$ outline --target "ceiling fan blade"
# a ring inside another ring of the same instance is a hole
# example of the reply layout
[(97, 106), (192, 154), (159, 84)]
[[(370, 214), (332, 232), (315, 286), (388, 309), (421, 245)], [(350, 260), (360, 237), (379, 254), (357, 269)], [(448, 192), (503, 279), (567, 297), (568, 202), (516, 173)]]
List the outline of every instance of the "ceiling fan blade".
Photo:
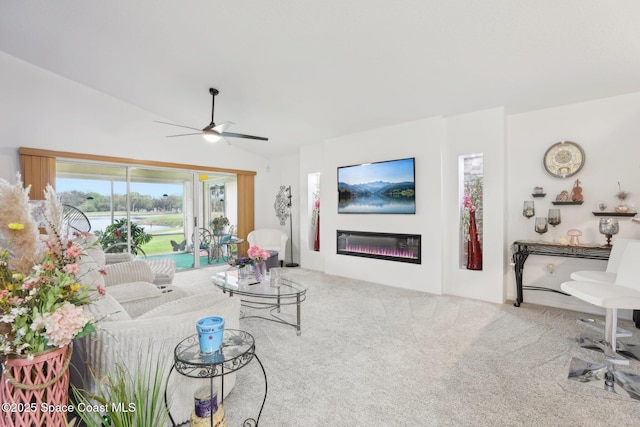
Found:
[(197, 133), (180, 134), (174, 135), (169, 135), (165, 137), (178, 137), (185, 136), (198, 135), (202, 135), (202, 131), (201, 131)]
[(224, 122), (212, 128), (212, 129), (221, 134), (227, 129), (236, 123), (230, 122)]
[(248, 139), (252, 139), (264, 141), (268, 141), (268, 138), (257, 136), (243, 134), (227, 132), (223, 132), (221, 136), (228, 137), (243, 138)]
[(154, 121), (154, 122), (168, 125), (180, 127), (194, 130), (199, 131), (201, 131), (201, 129), (187, 126), (180, 125), (172, 123), (160, 121)]

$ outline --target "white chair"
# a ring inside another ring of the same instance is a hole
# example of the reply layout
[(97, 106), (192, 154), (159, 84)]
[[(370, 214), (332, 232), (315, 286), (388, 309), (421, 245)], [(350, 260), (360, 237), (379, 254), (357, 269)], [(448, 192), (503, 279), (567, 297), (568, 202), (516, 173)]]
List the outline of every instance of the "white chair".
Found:
[(274, 250), (278, 252), (278, 260), (281, 266), (284, 264), (286, 253), (286, 246), (288, 238), (287, 234), (277, 229), (257, 229), (250, 232), (247, 237), (250, 246), (258, 246), (263, 249), (270, 250)]
[[(593, 270), (584, 270), (573, 272), (570, 276), (572, 280), (579, 281), (592, 281), (610, 283), (615, 283), (616, 275), (624, 250), (629, 242), (637, 240), (620, 238), (614, 242), (605, 271)], [(634, 310), (633, 319), (637, 328), (640, 328), (640, 310)]]
[[(616, 333), (617, 327), (617, 309), (635, 309), (640, 308), (640, 241), (628, 242), (621, 257), (614, 283), (590, 281), (569, 281), (561, 284), (562, 291), (589, 303), (606, 309), (605, 322), (605, 336), (603, 341), (599, 343), (610, 362), (604, 370), (605, 387), (613, 391), (616, 373), (612, 363), (622, 364), (617, 353), (618, 346)], [(570, 377), (583, 381), (601, 378), (595, 378), (594, 371), (603, 371), (603, 365), (598, 366), (591, 370), (587, 369), (588, 364), (580, 363), (573, 360)], [(623, 376), (624, 380), (617, 381), (624, 389), (640, 398), (640, 384), (629, 384), (628, 376)]]
[(632, 239), (627, 239), (619, 238), (614, 242), (607, 265), (607, 266), (605, 271), (590, 270), (584, 270), (573, 272), (570, 276), (572, 280), (579, 281), (592, 281), (610, 283), (614, 283), (616, 278), (616, 274), (624, 251), (627, 245), (631, 241), (635, 241)]

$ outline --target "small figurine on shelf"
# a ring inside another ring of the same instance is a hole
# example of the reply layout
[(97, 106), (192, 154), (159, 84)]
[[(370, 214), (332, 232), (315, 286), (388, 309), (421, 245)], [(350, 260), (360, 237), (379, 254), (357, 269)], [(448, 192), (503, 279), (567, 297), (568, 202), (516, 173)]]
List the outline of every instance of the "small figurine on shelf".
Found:
[(580, 241), (579, 240), (580, 236), (582, 236), (582, 232), (580, 230), (576, 229), (571, 229), (569, 230), (568, 230), (567, 234), (569, 238), (569, 245), (580, 245)]
[(556, 201), (563, 202), (570, 201), (569, 194), (567, 191), (563, 191), (556, 196)]
[(571, 201), (578, 202), (583, 202), (582, 187), (580, 187), (580, 181), (576, 179), (571, 195)]
[(543, 187), (537, 186), (533, 188), (533, 194), (538, 195), (542, 195), (544, 194), (544, 190)]
[(618, 186), (619, 190), (616, 194), (616, 196), (620, 201), (620, 202), (619, 206), (615, 208), (616, 212), (620, 213), (624, 213), (628, 211), (628, 208), (625, 201), (626, 199), (629, 195), (629, 193), (622, 190), (620, 182), (618, 180)]

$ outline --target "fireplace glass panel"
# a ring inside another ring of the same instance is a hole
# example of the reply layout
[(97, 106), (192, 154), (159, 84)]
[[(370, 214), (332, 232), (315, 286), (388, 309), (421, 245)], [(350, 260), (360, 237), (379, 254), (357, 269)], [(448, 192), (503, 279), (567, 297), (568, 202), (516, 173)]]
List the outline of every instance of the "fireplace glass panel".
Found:
[(421, 264), (421, 235), (384, 233), (352, 231), (337, 230), (337, 254), (380, 259), (401, 262)]

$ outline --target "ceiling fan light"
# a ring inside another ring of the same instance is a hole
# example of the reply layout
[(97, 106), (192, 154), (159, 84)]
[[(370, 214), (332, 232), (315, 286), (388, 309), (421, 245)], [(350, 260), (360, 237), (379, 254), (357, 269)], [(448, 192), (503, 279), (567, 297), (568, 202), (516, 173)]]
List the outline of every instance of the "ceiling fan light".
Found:
[(205, 132), (207, 131), (203, 132), (203, 137), (207, 142), (214, 143), (218, 142), (222, 139), (221, 135), (218, 134), (214, 132)]

